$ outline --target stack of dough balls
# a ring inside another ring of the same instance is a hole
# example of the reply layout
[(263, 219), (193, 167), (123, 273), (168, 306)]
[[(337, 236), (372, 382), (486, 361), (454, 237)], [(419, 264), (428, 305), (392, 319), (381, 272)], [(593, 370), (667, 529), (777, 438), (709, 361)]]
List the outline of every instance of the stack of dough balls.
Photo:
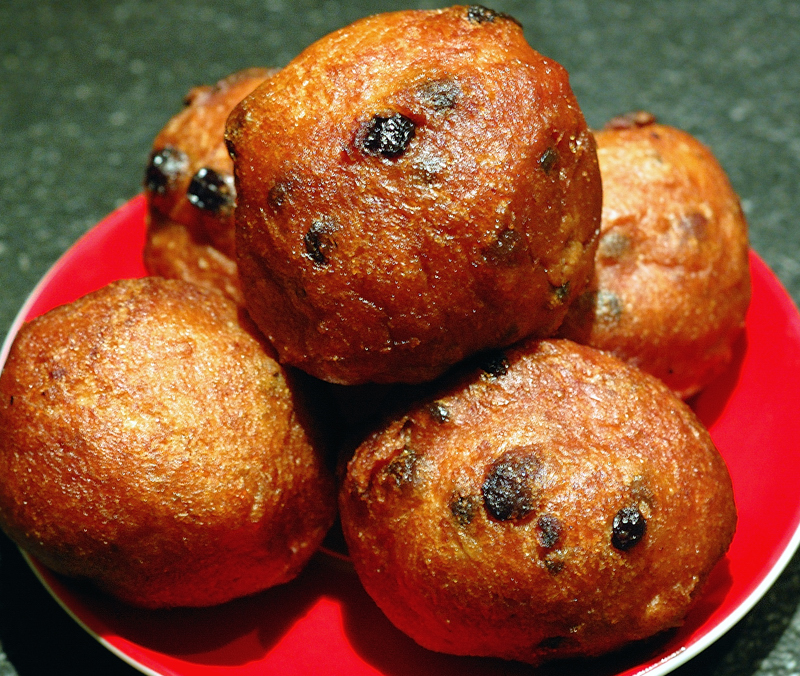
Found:
[(323, 37), (280, 70), (247, 70), (191, 93), (187, 105), (157, 136), (145, 176), (149, 223), (144, 260), (154, 278), (119, 282), (31, 322), (19, 331), (0, 382), (0, 517), (9, 535), (54, 570), (91, 579), (127, 602), (153, 607), (214, 604), (291, 579), (315, 551), (335, 517), (336, 493), (324, 456), (321, 421), (307, 406), (296, 375), (357, 401), (373, 387), (414, 394), (400, 412), (381, 409), (382, 420), (368, 434), (352, 425), (339, 437), (339, 512), (349, 554), (365, 588), (396, 626), (433, 651), (530, 661), (605, 653), (680, 624), (733, 537), (737, 517), (729, 474), (708, 433), (680, 397), (695, 392), (728, 364), (749, 298), (746, 228), (734, 194), (708, 151), (681, 132), (632, 116), (595, 135), (589, 130), (561, 66), (531, 49), (515, 19), (482, 6), (378, 14)]

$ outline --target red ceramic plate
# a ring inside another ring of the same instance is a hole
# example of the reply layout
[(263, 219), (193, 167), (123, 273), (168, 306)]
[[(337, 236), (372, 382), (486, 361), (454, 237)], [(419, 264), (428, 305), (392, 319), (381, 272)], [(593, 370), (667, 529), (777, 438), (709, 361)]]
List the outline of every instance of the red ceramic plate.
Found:
[[(457, 658), (425, 651), (395, 629), (366, 595), (348, 564), (321, 553), (295, 581), (255, 596), (210, 609), (149, 612), (129, 608), (69, 580), (60, 579), (31, 560), (31, 566), (58, 602), (105, 646), (144, 673), (171, 676), (243, 676), (251, 674), (325, 674), (413, 676), (424, 674), (471, 676), (529, 672), (524, 666), (476, 658)], [(800, 455), (797, 451), (800, 428), (798, 381), (800, 377), (800, 317), (792, 301), (762, 260), (752, 253), (753, 298), (735, 360), (729, 371), (690, 403), (712, 434), (731, 471), (740, 518), (731, 550), (713, 572), (704, 594), (680, 630), (613, 656), (576, 665), (560, 665), (554, 672), (605, 675), (667, 674), (712, 643), (742, 617), (769, 588), (794, 553), (800, 540)], [(20, 312), (14, 330), (25, 320), (119, 278), (143, 276), (141, 253), (144, 237), (144, 199), (139, 196), (109, 216), (74, 245), (40, 282)], [(11, 340), (9, 336), (0, 359), (4, 360)]]

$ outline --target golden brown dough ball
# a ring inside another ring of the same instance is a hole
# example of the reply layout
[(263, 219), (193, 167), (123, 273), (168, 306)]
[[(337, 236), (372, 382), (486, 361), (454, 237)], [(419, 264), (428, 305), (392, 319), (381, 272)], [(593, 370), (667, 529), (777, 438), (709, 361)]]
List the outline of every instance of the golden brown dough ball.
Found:
[(710, 150), (687, 132), (656, 123), (651, 115), (640, 113), (616, 118), (596, 134), (604, 194), (600, 244), (597, 253), (595, 281), (571, 309), (559, 334), (609, 351), (663, 380), (684, 399), (699, 391), (731, 363), (734, 344), (743, 327), (750, 296), (747, 223), (728, 177)]
[(594, 143), (562, 67), (529, 47), (517, 22), (505, 15), (474, 6), (389, 13), (368, 17), (319, 40), (246, 98), (232, 113), (225, 133), (234, 159), (238, 203), (236, 217), (238, 263), (247, 307), (283, 360), (325, 380), (342, 384), (401, 382), (413, 383), (431, 379), (469, 354), (554, 331), (591, 273), (600, 215), (601, 190)]
[(118, 282), (37, 318), (19, 329), (0, 380), (0, 523), (11, 538), (47, 566), (60, 573), (88, 579), (124, 601), (143, 607), (206, 606), (249, 594), (293, 578), (317, 548), (335, 517), (335, 490), (321, 447), (309, 424), (298, 387), (247, 322), (234, 302), (217, 293), (181, 281), (153, 278)]
[(725, 554), (737, 521), (729, 473), (708, 434), (689, 408), (660, 381), (601, 351), (564, 340), (530, 340), (486, 361), (483, 369), (384, 425), (359, 446), (350, 460), (340, 495), (341, 522), (353, 564), (367, 591), (395, 625), (428, 649), (462, 655), (492, 656), (535, 663), (554, 658), (598, 655), (680, 624), (716, 562)]
[(238, 302), (242, 301), (235, 259), (234, 217), (235, 191), (232, 162), (224, 143), (225, 121), (235, 105), (276, 70), (261, 68), (251, 68), (231, 74), (214, 85), (193, 88), (186, 97), (184, 109), (172, 118), (156, 137), (145, 175), (145, 192), (148, 201), (147, 234), (144, 258), (146, 268), (152, 274), (189, 281), (221, 291)]

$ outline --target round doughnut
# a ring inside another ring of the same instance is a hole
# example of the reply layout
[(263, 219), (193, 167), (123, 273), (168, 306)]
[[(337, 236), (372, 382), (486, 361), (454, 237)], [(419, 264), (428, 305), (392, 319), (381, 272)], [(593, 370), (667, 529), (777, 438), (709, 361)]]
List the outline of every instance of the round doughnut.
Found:
[(710, 150), (687, 132), (657, 123), (651, 114), (639, 113), (616, 118), (595, 134), (604, 192), (600, 243), (596, 254), (596, 278), (571, 309), (560, 330), (562, 336), (609, 351), (665, 381), (680, 397), (687, 398), (705, 387), (731, 363), (736, 340), (741, 334), (750, 298), (747, 222), (728, 177)]
[(314, 553), (335, 518), (336, 500), (332, 476), (301, 399), (304, 394), (230, 298), (182, 281), (155, 277), (117, 282), (24, 324), (16, 337), (0, 379), (0, 525), (15, 542), (58, 573), (87, 579), (127, 603), (150, 608), (215, 605), (292, 579)]
[(497, 657), (535, 663), (557, 658), (598, 655), (679, 625), (711, 571), (730, 545), (737, 519), (729, 472), (707, 433), (687, 405), (657, 379), (601, 351), (564, 340), (528, 340), (486, 360), (483, 368), (389, 421), (362, 442), (349, 461), (340, 493), (340, 518), (351, 558), (364, 587), (392, 622), (425, 648), (452, 654)]
[(221, 291), (238, 302), (242, 302), (235, 257), (234, 217), (235, 193), (232, 162), (224, 143), (225, 121), (235, 105), (276, 70), (261, 68), (250, 68), (232, 74), (212, 86), (194, 87), (187, 96), (183, 110), (173, 117), (156, 136), (145, 173), (144, 186), (148, 204), (146, 245), (144, 251), (145, 266), (151, 274), (188, 281)]
[(528, 335), (551, 335), (592, 272), (601, 207), (601, 187), (594, 143), (562, 66), (532, 50), (514, 19), (479, 6), (393, 12), (368, 17), (318, 40), (241, 102), (228, 119), (226, 136), (235, 165), (237, 258), (247, 308), (284, 361), (322, 379), (341, 384), (429, 381), (468, 355), (512, 343)]

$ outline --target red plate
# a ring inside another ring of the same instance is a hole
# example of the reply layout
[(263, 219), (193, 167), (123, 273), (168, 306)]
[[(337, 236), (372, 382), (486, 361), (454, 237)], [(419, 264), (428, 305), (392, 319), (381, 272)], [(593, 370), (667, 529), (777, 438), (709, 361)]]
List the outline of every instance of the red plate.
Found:
[[(47, 571), (33, 561), (31, 565), (51, 594), (76, 620), (108, 648), (144, 673), (175, 676), (324, 673), (328, 675), (487, 675), (529, 671), (521, 665), (474, 658), (459, 658), (428, 652), (394, 629), (364, 592), (349, 565), (321, 553), (293, 583), (211, 609), (151, 612), (130, 608)], [(798, 383), (800, 379), (800, 316), (789, 296), (761, 259), (752, 252), (753, 297), (733, 367), (692, 402), (726, 460), (732, 475), (740, 521), (730, 552), (714, 571), (704, 594), (681, 629), (654, 642), (603, 659), (574, 666), (575, 673), (631, 676), (647, 672), (650, 676), (668, 673), (705, 648), (736, 623), (770, 587), (792, 556), (800, 540), (800, 492), (795, 488), (800, 474), (800, 455), (796, 452), (800, 431)], [(139, 196), (106, 218), (71, 248), (43, 278), (21, 310), (0, 357), (4, 361), (12, 337), (21, 322), (119, 278), (143, 276), (141, 253), (144, 240), (144, 199)], [(568, 665), (559, 665), (556, 673), (571, 673)]]

